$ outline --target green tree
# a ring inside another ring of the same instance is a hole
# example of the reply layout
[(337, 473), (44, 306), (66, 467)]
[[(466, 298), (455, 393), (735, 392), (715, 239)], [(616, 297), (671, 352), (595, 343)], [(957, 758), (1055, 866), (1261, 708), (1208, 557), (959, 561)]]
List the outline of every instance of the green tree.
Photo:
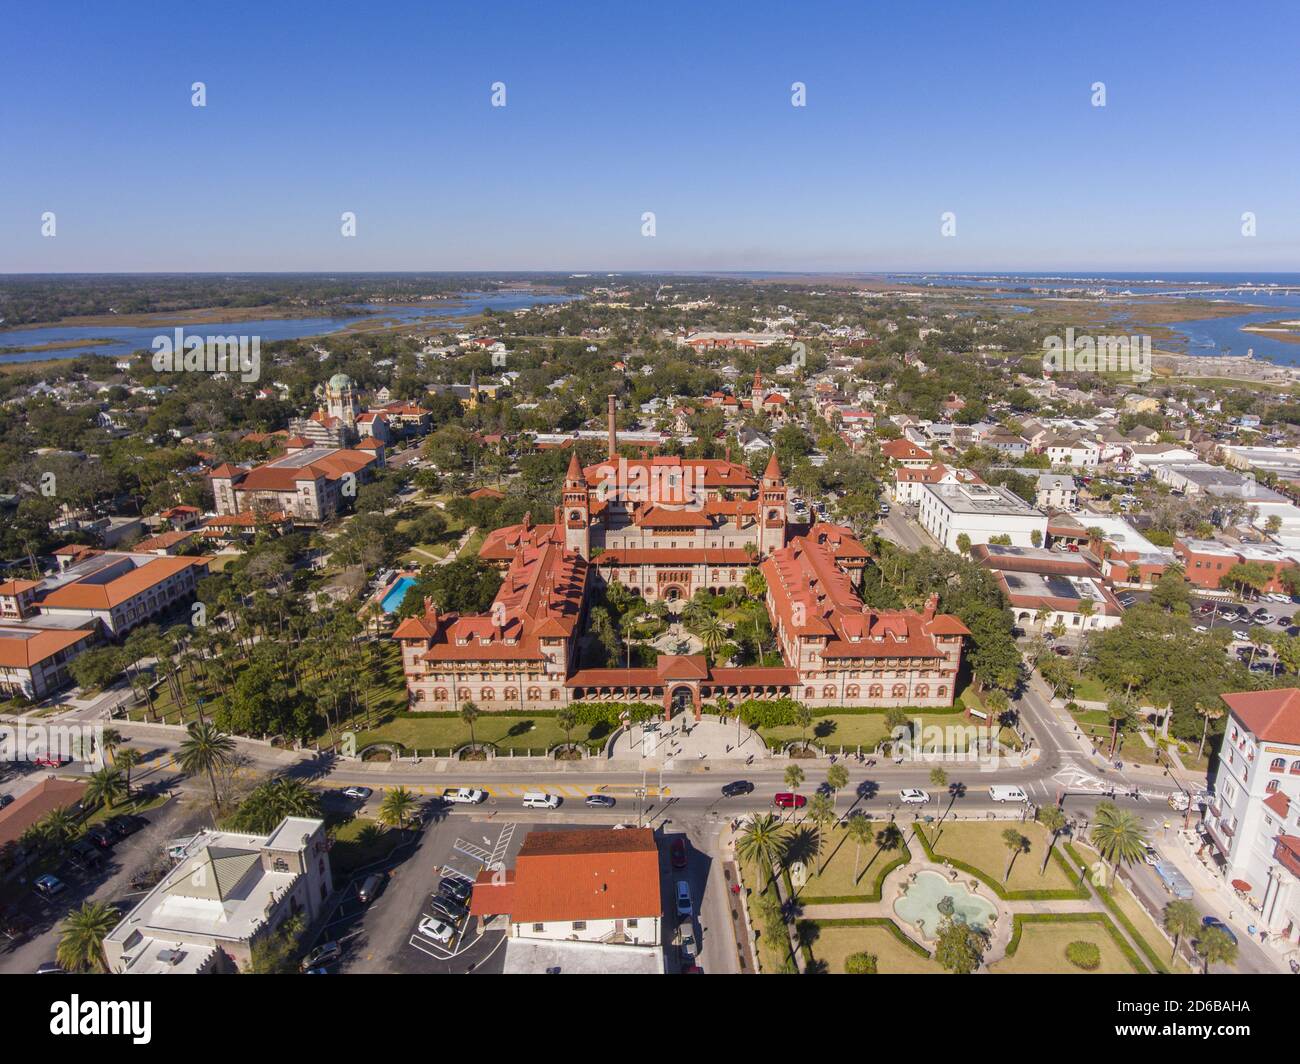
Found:
[(473, 701), (466, 700), (460, 708), (460, 719), (469, 727), (471, 749), (476, 747), (474, 724), (481, 715), (481, 711)]
[(104, 950), (104, 940), (122, 919), (117, 910), (107, 902), (87, 901), (66, 917), (62, 925), (56, 955), (59, 964), (65, 971), (109, 973), (109, 967)]
[(1185, 900), (1174, 900), (1166, 905), (1163, 914), (1163, 929), (1173, 938), (1173, 949), (1170, 960), (1174, 960), (1183, 939), (1193, 937), (1200, 929), (1200, 916), (1193, 904)]
[(1195, 945), (1196, 951), (1203, 961), (1203, 974), (1209, 975), (1210, 966), (1215, 963), (1235, 964), (1239, 949), (1222, 927), (1211, 926), (1202, 929)]
[(111, 811), (118, 802), (125, 797), (126, 791), (125, 779), (120, 769), (115, 766), (108, 766), (91, 774), (88, 779), (85, 794), (85, 801), (91, 806), (100, 805)]
[(1006, 883), (1016, 859), (1020, 854), (1028, 851), (1031, 841), (1019, 831), (1013, 828), (1007, 828), (1002, 831), (1001, 835), (1004, 845), (1010, 853), (1010, 859), (1004, 874), (1004, 884)]
[(1061, 809), (1055, 805), (1039, 807), (1035, 818), (1050, 832), (1050, 839), (1040, 871), (1040, 876), (1044, 874), (1060, 832), (1066, 827), (1067, 818)]
[(867, 817), (859, 813), (848, 818), (846, 825), (847, 838), (855, 844), (855, 858), (853, 882), (856, 886), (859, 876), (859, 872), (861, 848), (864, 843), (870, 843), (872, 836), (872, 824)]
[(1144, 854), (1147, 841), (1146, 832), (1141, 822), (1134, 814), (1120, 809), (1110, 802), (1103, 802), (1098, 805), (1091, 829), (1091, 838), (1111, 873), (1111, 879), (1120, 865), (1140, 860)]
[(404, 830), (413, 811), (418, 804), (416, 796), (404, 786), (399, 786), (386, 793), (380, 805), (379, 820), (386, 825)]
[(980, 965), (986, 943), (984, 939), (964, 922), (956, 921), (949, 917), (941, 922), (938, 930), (934, 955), (936, 961), (949, 972), (955, 974), (970, 974)]
[(762, 882), (760, 893), (765, 893), (776, 861), (781, 852), (786, 832), (776, 817), (770, 814), (758, 814), (751, 819), (737, 839), (736, 850), (742, 860), (754, 864)]
[(233, 739), (220, 731), (213, 724), (196, 722), (189, 725), (186, 738), (179, 747), (179, 762), (185, 773), (193, 775), (207, 773), (210, 782), (214, 803), (219, 810), (221, 803), (216, 781), (216, 771), (230, 764), (234, 758), (236, 748)]
[(849, 954), (845, 960), (845, 974), (877, 974), (877, 955), (864, 951)]

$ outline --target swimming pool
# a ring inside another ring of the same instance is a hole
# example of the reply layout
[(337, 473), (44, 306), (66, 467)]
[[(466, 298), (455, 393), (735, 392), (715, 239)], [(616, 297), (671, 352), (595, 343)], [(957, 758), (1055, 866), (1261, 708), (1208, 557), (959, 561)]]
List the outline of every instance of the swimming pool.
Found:
[(386, 613), (391, 613), (397, 610), (405, 596), (408, 589), (415, 583), (415, 579), (404, 575), (392, 585), (381, 601), (381, 609)]
[(894, 903), (894, 910), (904, 921), (920, 929), (926, 938), (934, 938), (945, 915), (938, 907), (945, 897), (952, 900), (952, 918), (965, 923), (973, 929), (982, 932), (987, 931), (996, 912), (995, 906), (984, 898), (972, 893), (960, 883), (951, 882), (941, 874), (923, 870), (907, 888), (907, 892)]

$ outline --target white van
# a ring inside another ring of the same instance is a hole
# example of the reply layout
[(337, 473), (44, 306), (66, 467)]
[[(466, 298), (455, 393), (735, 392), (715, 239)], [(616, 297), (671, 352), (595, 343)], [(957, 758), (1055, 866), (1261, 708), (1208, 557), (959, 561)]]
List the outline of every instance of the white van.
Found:
[(1028, 801), (1028, 796), (1020, 787), (1009, 785), (992, 785), (988, 788), (991, 799), (998, 802), (1015, 802), (1024, 803)]
[(524, 808), (556, 809), (561, 801), (558, 796), (538, 791), (531, 791), (523, 793), (522, 802)]

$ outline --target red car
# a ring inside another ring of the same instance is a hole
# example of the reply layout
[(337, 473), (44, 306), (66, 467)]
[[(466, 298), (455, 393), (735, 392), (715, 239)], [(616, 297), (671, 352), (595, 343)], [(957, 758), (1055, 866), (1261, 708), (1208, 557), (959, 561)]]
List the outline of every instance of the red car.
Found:
[(41, 758), (35, 759), (35, 764), (42, 767), (57, 768), (70, 763), (72, 759), (69, 757), (53, 756), (51, 757)]
[(683, 838), (679, 836), (673, 839), (670, 845), (670, 856), (671, 864), (674, 869), (682, 869), (686, 867), (687, 863), (687, 855), (685, 842)]
[(807, 800), (804, 795), (788, 792), (778, 792), (774, 797), (774, 804), (777, 808), (784, 809), (788, 809), (792, 808), (797, 809), (803, 808), (806, 804)]

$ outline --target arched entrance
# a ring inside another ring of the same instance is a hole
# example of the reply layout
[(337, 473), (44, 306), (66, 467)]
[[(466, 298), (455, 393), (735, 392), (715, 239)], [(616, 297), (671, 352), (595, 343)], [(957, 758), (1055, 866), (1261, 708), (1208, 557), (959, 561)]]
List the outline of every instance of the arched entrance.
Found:
[(673, 603), (677, 603), (681, 601), (686, 597), (683, 588), (677, 585), (668, 585), (663, 592), (663, 597), (666, 602)]
[(677, 714), (685, 712), (689, 709), (693, 710), (696, 721), (700, 719), (700, 707), (698, 693), (695, 688), (687, 684), (680, 684), (668, 688), (665, 700), (665, 719), (670, 720)]

